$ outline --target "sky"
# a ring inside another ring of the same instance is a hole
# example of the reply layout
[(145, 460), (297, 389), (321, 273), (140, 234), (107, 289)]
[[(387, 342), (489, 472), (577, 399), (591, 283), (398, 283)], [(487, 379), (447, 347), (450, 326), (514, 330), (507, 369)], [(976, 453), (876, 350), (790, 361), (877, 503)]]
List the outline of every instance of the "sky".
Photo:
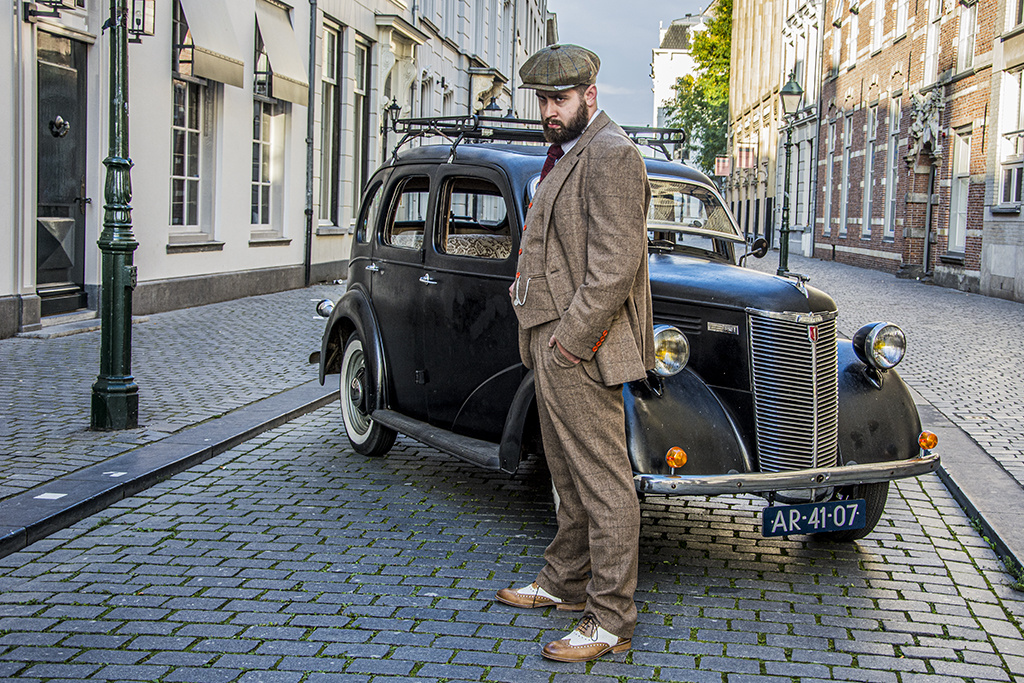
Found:
[(658, 46), (660, 21), (666, 26), (673, 20), (689, 14), (698, 14), (711, 0), (548, 0), (548, 10), (557, 13), (559, 42), (579, 44), (597, 53), (602, 60), (598, 80), (598, 104), (618, 123), (624, 125), (652, 125), (654, 105), (650, 72), (653, 49)]

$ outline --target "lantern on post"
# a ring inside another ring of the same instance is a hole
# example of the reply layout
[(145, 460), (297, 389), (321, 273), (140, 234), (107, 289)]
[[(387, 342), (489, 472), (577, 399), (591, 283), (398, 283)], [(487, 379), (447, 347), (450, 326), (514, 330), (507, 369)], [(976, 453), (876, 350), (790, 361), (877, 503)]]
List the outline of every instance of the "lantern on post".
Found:
[(779, 93), (784, 117), (786, 120), (785, 165), (782, 214), (780, 232), (780, 246), (779, 266), (776, 273), (781, 276), (788, 273), (790, 203), (789, 200), (790, 180), (791, 142), (793, 119), (800, 107), (804, 90), (796, 80), (795, 75), (791, 72), (789, 81), (783, 86)]

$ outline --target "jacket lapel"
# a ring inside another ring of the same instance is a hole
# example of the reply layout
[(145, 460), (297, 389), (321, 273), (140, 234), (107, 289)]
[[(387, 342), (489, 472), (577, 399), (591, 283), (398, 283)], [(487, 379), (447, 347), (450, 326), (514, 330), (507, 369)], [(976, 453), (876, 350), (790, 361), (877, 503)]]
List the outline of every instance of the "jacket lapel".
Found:
[(587, 128), (573, 147), (563, 158), (559, 160), (545, 178), (543, 182), (545, 185), (544, 190), (546, 194), (550, 193), (550, 200), (543, 203), (542, 208), (541, 223), (544, 227), (544, 242), (546, 250), (551, 214), (555, 201), (569, 175), (576, 165), (587, 146), (598, 132), (609, 124), (611, 120), (603, 110)]

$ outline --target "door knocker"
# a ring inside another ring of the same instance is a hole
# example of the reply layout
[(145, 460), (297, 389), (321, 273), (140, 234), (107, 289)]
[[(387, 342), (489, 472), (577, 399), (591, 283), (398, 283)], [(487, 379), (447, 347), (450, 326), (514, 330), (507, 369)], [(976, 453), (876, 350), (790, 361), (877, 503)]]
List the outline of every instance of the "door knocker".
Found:
[(70, 129), (70, 124), (67, 120), (66, 122), (59, 114), (55, 119), (49, 122), (49, 129), (54, 138), (58, 138), (66, 136)]

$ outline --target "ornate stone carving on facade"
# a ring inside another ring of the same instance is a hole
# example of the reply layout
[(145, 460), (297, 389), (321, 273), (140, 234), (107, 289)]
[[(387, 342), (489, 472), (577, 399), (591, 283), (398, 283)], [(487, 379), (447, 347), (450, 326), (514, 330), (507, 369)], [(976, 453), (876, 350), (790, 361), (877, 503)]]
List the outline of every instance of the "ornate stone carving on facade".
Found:
[(942, 161), (944, 152), (939, 134), (941, 113), (945, 105), (940, 88), (935, 88), (925, 95), (914, 93), (910, 105), (911, 122), (909, 130), (909, 137), (908, 152), (904, 158), (908, 166), (912, 166), (926, 146), (933, 165), (938, 166)]

